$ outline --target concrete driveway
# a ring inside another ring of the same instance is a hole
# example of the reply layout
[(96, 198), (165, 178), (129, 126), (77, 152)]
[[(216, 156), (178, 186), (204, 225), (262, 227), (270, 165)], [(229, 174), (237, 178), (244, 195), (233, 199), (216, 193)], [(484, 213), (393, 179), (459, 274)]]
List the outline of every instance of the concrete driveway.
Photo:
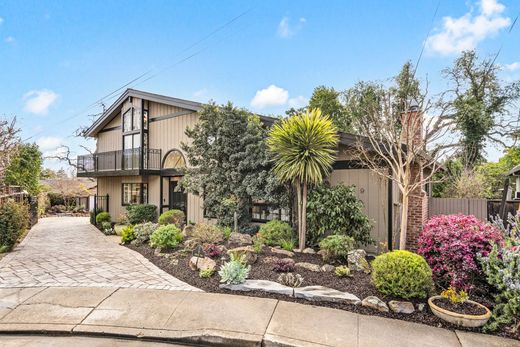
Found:
[(129, 249), (118, 244), (89, 224), (88, 218), (68, 217), (42, 218), (37, 225), (33, 227), (21, 244), (0, 260), (0, 288), (21, 287), (98, 287), (138, 288), (178, 290), (199, 290), (175, 278), (156, 267), (141, 255)]

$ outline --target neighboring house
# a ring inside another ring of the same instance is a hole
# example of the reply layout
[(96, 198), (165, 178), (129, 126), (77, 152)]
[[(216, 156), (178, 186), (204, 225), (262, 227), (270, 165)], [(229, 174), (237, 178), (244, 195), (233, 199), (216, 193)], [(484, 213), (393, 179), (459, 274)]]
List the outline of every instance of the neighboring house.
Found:
[(40, 183), (44, 188), (46, 192), (58, 196), (71, 203), (74, 201), (74, 206), (82, 206), (89, 211), (90, 205), (90, 197), (97, 194), (97, 183), (95, 179), (89, 178), (79, 178), (62, 178), (44, 179), (40, 180)]
[[(198, 111), (203, 107), (200, 103), (131, 89), (127, 89), (94, 123), (87, 131), (86, 135), (97, 139), (97, 143), (95, 154), (78, 156), (77, 177), (97, 177), (97, 193), (99, 197), (109, 197), (107, 208), (114, 220), (124, 213), (127, 205), (141, 203), (148, 203), (157, 205), (160, 212), (170, 209), (180, 209), (186, 213), (188, 221), (197, 222), (205, 221), (201, 196), (183, 192), (179, 185), (184, 169), (188, 164), (181, 149), (181, 142), (189, 143), (190, 139), (185, 134), (185, 129), (194, 125), (198, 120)], [(345, 150), (356, 142), (356, 136), (341, 133), (338, 156), (329, 179), (331, 185), (342, 183), (356, 186), (357, 196), (364, 202), (366, 213), (375, 223), (372, 234), (377, 243), (376, 247), (389, 241), (393, 244), (398, 244), (399, 225), (394, 222), (399, 220), (398, 203), (398, 194), (394, 184), (363, 167), (362, 163), (349, 159)], [(287, 211), (272, 210), (267, 206), (256, 204), (253, 209), (252, 214), (254, 222), (264, 222), (273, 218), (289, 219)], [(276, 119), (262, 116), (262, 121), (269, 127)], [(414, 211), (414, 219), (419, 226), (410, 225), (416, 229), (420, 226), (421, 218), (417, 219)], [(418, 210), (422, 210), (422, 204)]]

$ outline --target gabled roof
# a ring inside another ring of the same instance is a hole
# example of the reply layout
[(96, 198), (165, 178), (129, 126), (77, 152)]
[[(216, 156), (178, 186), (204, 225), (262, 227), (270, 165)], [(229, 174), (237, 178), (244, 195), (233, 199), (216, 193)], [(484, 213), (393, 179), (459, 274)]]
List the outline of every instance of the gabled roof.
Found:
[(202, 108), (202, 104), (197, 102), (176, 98), (166, 96), (142, 91), (133, 89), (127, 89), (89, 128), (88, 128), (85, 134), (88, 136), (93, 137), (112, 120), (116, 112), (120, 110), (123, 102), (129, 97), (141, 98), (147, 100), (190, 110), (196, 112)]

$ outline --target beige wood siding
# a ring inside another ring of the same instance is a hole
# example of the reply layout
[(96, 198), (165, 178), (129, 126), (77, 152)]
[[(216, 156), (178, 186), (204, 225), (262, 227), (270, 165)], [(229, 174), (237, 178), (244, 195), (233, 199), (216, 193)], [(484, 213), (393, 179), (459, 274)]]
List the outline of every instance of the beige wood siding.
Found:
[(114, 151), (122, 149), (122, 145), (121, 130), (114, 130), (110, 131), (104, 132), (98, 134), (97, 141), (97, 147), (96, 152), (100, 153), (105, 152)]
[(342, 183), (349, 186), (355, 186), (356, 196), (364, 203), (364, 211), (373, 222), (373, 226), (371, 234), (372, 238), (376, 241), (376, 245), (367, 247), (368, 252), (377, 253), (384, 249), (380, 243), (387, 243), (387, 218), (388, 210), (387, 199), (388, 193), (387, 180), (382, 178), (368, 169), (346, 169), (344, 170), (336, 170), (332, 172), (329, 178), (330, 185), (337, 185)]

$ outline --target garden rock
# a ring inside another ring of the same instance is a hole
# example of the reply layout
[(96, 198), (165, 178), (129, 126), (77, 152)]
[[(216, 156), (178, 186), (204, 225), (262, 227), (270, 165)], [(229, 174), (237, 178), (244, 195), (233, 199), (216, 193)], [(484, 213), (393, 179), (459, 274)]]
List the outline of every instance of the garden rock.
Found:
[(320, 272), (321, 270), (320, 266), (319, 265), (306, 262), (300, 262), (295, 264), (296, 267), (304, 268), (304, 269), (315, 272)]
[(160, 247), (156, 247), (154, 251), (154, 255), (157, 256), (159, 256), (161, 254), (162, 250), (162, 248)]
[(251, 245), (253, 242), (251, 236), (247, 234), (244, 234), (236, 232), (232, 232), (230, 235), (229, 240), (228, 239), (229, 244), (240, 246), (244, 246)]
[(393, 312), (398, 313), (410, 314), (414, 312), (415, 311), (413, 303), (404, 301), (395, 301), (393, 300), (388, 302), (388, 306)]
[(352, 251), (348, 253), (348, 265), (351, 270), (356, 271), (362, 271), (367, 274), (370, 273), (370, 267), (368, 262), (366, 259), (366, 252), (362, 249), (358, 249)]
[(281, 255), (292, 258), (294, 256), (294, 252), (289, 251), (279, 248), (271, 247), (270, 250), (273, 253)]
[(255, 252), (252, 246), (242, 246), (244, 247), (239, 247), (228, 250), (227, 253), (229, 255), (232, 253), (240, 253), (245, 255), (247, 263), (251, 265), (252, 264), (254, 264), (257, 260), (258, 256)]
[(424, 310), (425, 306), (425, 305), (424, 303), (420, 303), (417, 305), (417, 309), (421, 312)]
[(314, 254), (317, 252), (314, 249), (310, 248), (305, 248), (302, 253), (307, 254)]
[(182, 233), (183, 237), (186, 239), (191, 237), (193, 233), (194, 229), (194, 226), (192, 225), (186, 225), (183, 230)]
[(362, 301), (358, 297), (350, 293), (344, 292), (339, 291), (334, 289), (321, 286), (305, 286), (307, 287), (295, 288), (294, 291), (294, 296), (297, 298), (301, 298), (312, 301), (337, 302), (347, 303), (357, 305)]
[(209, 270), (214, 271), (216, 267), (216, 262), (212, 259), (208, 257), (200, 258), (202, 257), (196, 257), (194, 256), (190, 258), (189, 265), (192, 270)]
[(231, 284), (222, 284), (218, 287), (222, 288), (237, 291), (259, 291), (284, 295), (293, 296), (294, 289), (276, 282), (265, 280), (246, 280), (244, 283), (235, 285)]
[(361, 302), (362, 306), (368, 307), (377, 310), (381, 312), (389, 312), (389, 309), (385, 302), (375, 296), (368, 296)]
[(327, 264), (326, 264), (322, 266), (321, 269), (322, 272), (331, 272), (335, 271), (335, 267), (331, 265)]

